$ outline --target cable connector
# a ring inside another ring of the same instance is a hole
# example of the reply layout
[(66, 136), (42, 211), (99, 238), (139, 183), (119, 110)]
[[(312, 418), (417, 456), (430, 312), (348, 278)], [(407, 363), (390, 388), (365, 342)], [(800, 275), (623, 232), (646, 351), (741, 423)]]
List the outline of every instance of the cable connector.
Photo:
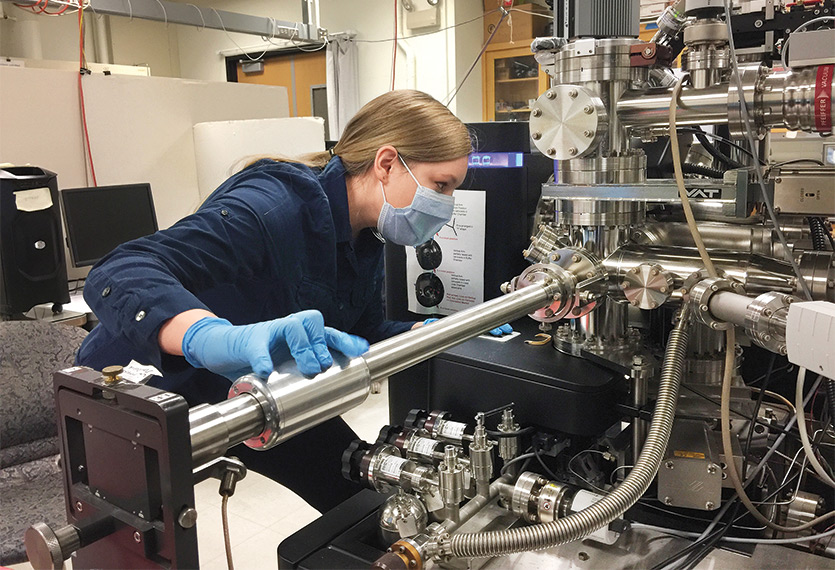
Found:
[(93, 72), (89, 69), (84, 67), (81, 67), (79, 71), (80, 75), (91, 75), (92, 73)]

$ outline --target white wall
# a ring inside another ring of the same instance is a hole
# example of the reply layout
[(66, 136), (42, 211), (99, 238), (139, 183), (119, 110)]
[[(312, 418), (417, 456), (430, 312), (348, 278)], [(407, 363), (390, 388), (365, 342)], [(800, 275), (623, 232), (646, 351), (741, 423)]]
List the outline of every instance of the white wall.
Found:
[[(27, 58), (79, 62), (78, 20), (75, 14), (52, 17), (37, 15), (16, 7), (12, 3), (1, 2), (6, 19), (0, 19), (0, 56), (16, 58)], [(131, 65), (144, 65), (150, 67), (153, 76), (180, 77), (179, 43), (177, 38), (179, 26), (173, 24), (166, 27), (163, 23), (116, 17), (110, 17), (113, 63)], [(89, 62), (96, 61), (94, 28), (105, 18), (85, 12), (86, 30), (85, 52)]]
[[(218, 51), (236, 48), (235, 43), (244, 48), (265, 45), (260, 37), (178, 25), (110, 17), (113, 63), (149, 65), (152, 75), (225, 82), (225, 59)], [(416, 37), (404, 26), (406, 12), (398, 0), (399, 36), (405, 46), (415, 53), (415, 86), (443, 101), (449, 96), (480, 50), (483, 40), (483, 26), (481, 20), (426, 36)], [(78, 58), (77, 18), (73, 15), (52, 18), (34, 15), (4, 2), (2, 7), (9, 19), (0, 21), (0, 55), (74, 61)], [(355, 29), (358, 40), (383, 40), (393, 38), (393, 0), (320, 0), (320, 25), (333, 33)], [(365, 103), (388, 89), (391, 69), (391, 42), (370, 43), (360, 42), (359, 47), (359, 84), (360, 104)], [(193, 0), (204, 11), (216, 9), (275, 18), (286, 21), (302, 21), (301, 0)], [(479, 64), (450, 107), (464, 121), (481, 121), (481, 64)], [(440, 26), (413, 30), (417, 35), (430, 32), (480, 16), (483, 4), (477, 0), (440, 0)], [(412, 87), (404, 54), (401, 50), (397, 57), (396, 88)], [(88, 31), (87, 53), (89, 61), (94, 61), (94, 39), (92, 31), (96, 17), (85, 13), (85, 20), (93, 20)]]
[[(199, 202), (196, 163), (192, 130), (195, 124), (204, 122), (285, 117), (289, 114), (287, 91), (282, 87), (196, 81), (156, 77), (106, 76), (96, 73), (84, 79), (84, 91), (91, 148), (99, 186), (148, 181), (152, 187), (159, 225), (164, 228), (193, 211)], [(77, 71), (0, 67), (0, 163), (33, 164), (58, 173), (58, 189), (93, 185), (87, 174), (78, 102)], [(80, 276), (71, 271), (71, 279)]]

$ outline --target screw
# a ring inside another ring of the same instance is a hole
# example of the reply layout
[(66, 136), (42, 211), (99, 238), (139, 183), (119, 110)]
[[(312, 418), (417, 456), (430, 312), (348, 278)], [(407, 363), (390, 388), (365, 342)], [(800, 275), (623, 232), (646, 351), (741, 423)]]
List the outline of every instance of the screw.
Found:
[(630, 286), (629, 282), (625, 280), (621, 283), (621, 288), (624, 289), (628, 289)]
[(409, 566), (414, 568), (415, 566), (416, 568), (417, 564), (416, 560), (413, 559), (409, 561)]
[(710, 324), (710, 328), (714, 330), (716, 330), (719, 328), (719, 324), (716, 322), (711, 322)]
[(702, 304), (699, 306), (699, 310), (703, 312), (707, 312), (708, 311), (708, 307), (706, 304)]
[(75, 507), (76, 511), (81, 512), (83, 511), (83, 505), (80, 500), (75, 503)]
[(653, 50), (652, 48), (648, 46), (643, 51), (644, 55), (648, 57), (649, 57), (653, 54)]
[(578, 554), (578, 558), (583, 561), (587, 561), (590, 557), (589, 556), (586, 552), (579, 552)]
[(133, 535), (135, 542), (140, 543), (142, 539), (141, 533), (139, 531), (135, 531)]
[(644, 364), (644, 359), (642, 355), (634, 355), (632, 361), (633, 365), (638, 366), (640, 366)]
[(182, 528), (192, 528), (196, 524), (197, 516), (197, 510), (191, 507), (185, 507), (181, 512), (178, 518), (178, 522)]
[(765, 308), (763, 311), (764, 316), (769, 317), (773, 314), (772, 310), (768, 308)]
[(554, 148), (548, 148), (546, 152), (549, 155), (554, 155), (556, 152)]
[(546, 96), (547, 98), (552, 100), (556, 97), (556, 93), (554, 91), (550, 91), (550, 90), (546, 92)]
[(578, 93), (576, 89), (571, 89), (569, 92), (569, 97), (572, 98), (576, 98), (578, 95)]
[(580, 256), (576, 254), (575, 253), (572, 257), (572, 261), (575, 263), (579, 263), (581, 260)]
[(533, 108), (532, 115), (535, 117), (540, 117), (542, 113), (541, 109), (537, 108), (535, 108), (534, 110)]
[(776, 177), (775, 179), (775, 183), (782, 183), (782, 178), (780, 177)]
[(671, 470), (674, 469), (674, 462), (672, 461), (668, 461), (664, 464), (666, 468)]
[(592, 114), (593, 110), (593, 109), (590, 105), (586, 105), (583, 109), (584, 113), (587, 114)]
[(763, 21), (758, 19), (754, 23), (755, 28), (759, 28), (762, 27), (763, 23)]
[(705, 505), (706, 509), (708, 510), (712, 510), (715, 506), (714, 502), (710, 501), (707, 501)]
[(673, 501), (671, 497), (668, 496), (664, 498), (664, 504), (669, 506), (673, 504)]
[(540, 132), (534, 132), (532, 135), (533, 140), (540, 140), (542, 135), (541, 134)]
[(660, 292), (665, 293), (667, 292), (667, 287), (665, 286), (661, 286), (659, 289)]
[(551, 300), (558, 301), (561, 299), (561, 295), (559, 294), (554, 294)]
[(590, 130), (589, 131), (588, 129), (583, 131), (584, 136), (588, 138), (592, 138), (594, 133)]
[(713, 474), (716, 473), (717, 470), (716, 465), (712, 464), (711, 464), (707, 467), (707, 471), (709, 474)]
[(652, 301), (650, 303), (650, 308), (655, 309), (653, 308), (657, 308), (658, 304), (656, 303), (658, 302)]
[(715, 292), (718, 291), (718, 286), (714, 284), (710, 286), (710, 290)]
[(658, 269), (652, 269), (650, 273), (653, 277), (654, 276), (658, 275), (659, 272)]
[(578, 150), (574, 147), (570, 147), (568, 150), (569, 154), (573, 156), (577, 154)]

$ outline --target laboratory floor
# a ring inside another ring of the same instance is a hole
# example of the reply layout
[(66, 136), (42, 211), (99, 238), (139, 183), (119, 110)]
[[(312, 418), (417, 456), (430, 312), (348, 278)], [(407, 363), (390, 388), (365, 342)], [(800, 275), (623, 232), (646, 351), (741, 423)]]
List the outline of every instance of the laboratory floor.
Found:
[[(250, 470), (244, 480), (238, 483), (235, 493), (228, 502), (230, 537), (235, 568), (251, 570), (277, 568), (277, 546), (283, 540), (318, 517), (319, 513), (288, 489)], [(221, 518), (221, 498), (218, 492), (218, 480), (207, 480), (195, 486), (195, 499), (198, 512), (198, 542), (201, 570), (222, 570), (227, 568)], [(382, 425), (388, 424), (388, 399), (387, 382), (382, 382), (378, 393), (370, 395), (364, 404), (346, 413), (342, 416), (363, 440), (374, 442)], [(16, 570), (31, 570), (32, 566), (28, 562), (9, 567)]]

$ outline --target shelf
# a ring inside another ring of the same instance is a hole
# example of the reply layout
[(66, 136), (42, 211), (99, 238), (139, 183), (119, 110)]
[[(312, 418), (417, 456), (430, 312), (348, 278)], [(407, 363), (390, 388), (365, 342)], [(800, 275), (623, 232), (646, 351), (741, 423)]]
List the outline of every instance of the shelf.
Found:
[(537, 81), (540, 79), (537, 77), (529, 77), (525, 78), (505, 79), (496, 79), (496, 83), (512, 83)]

